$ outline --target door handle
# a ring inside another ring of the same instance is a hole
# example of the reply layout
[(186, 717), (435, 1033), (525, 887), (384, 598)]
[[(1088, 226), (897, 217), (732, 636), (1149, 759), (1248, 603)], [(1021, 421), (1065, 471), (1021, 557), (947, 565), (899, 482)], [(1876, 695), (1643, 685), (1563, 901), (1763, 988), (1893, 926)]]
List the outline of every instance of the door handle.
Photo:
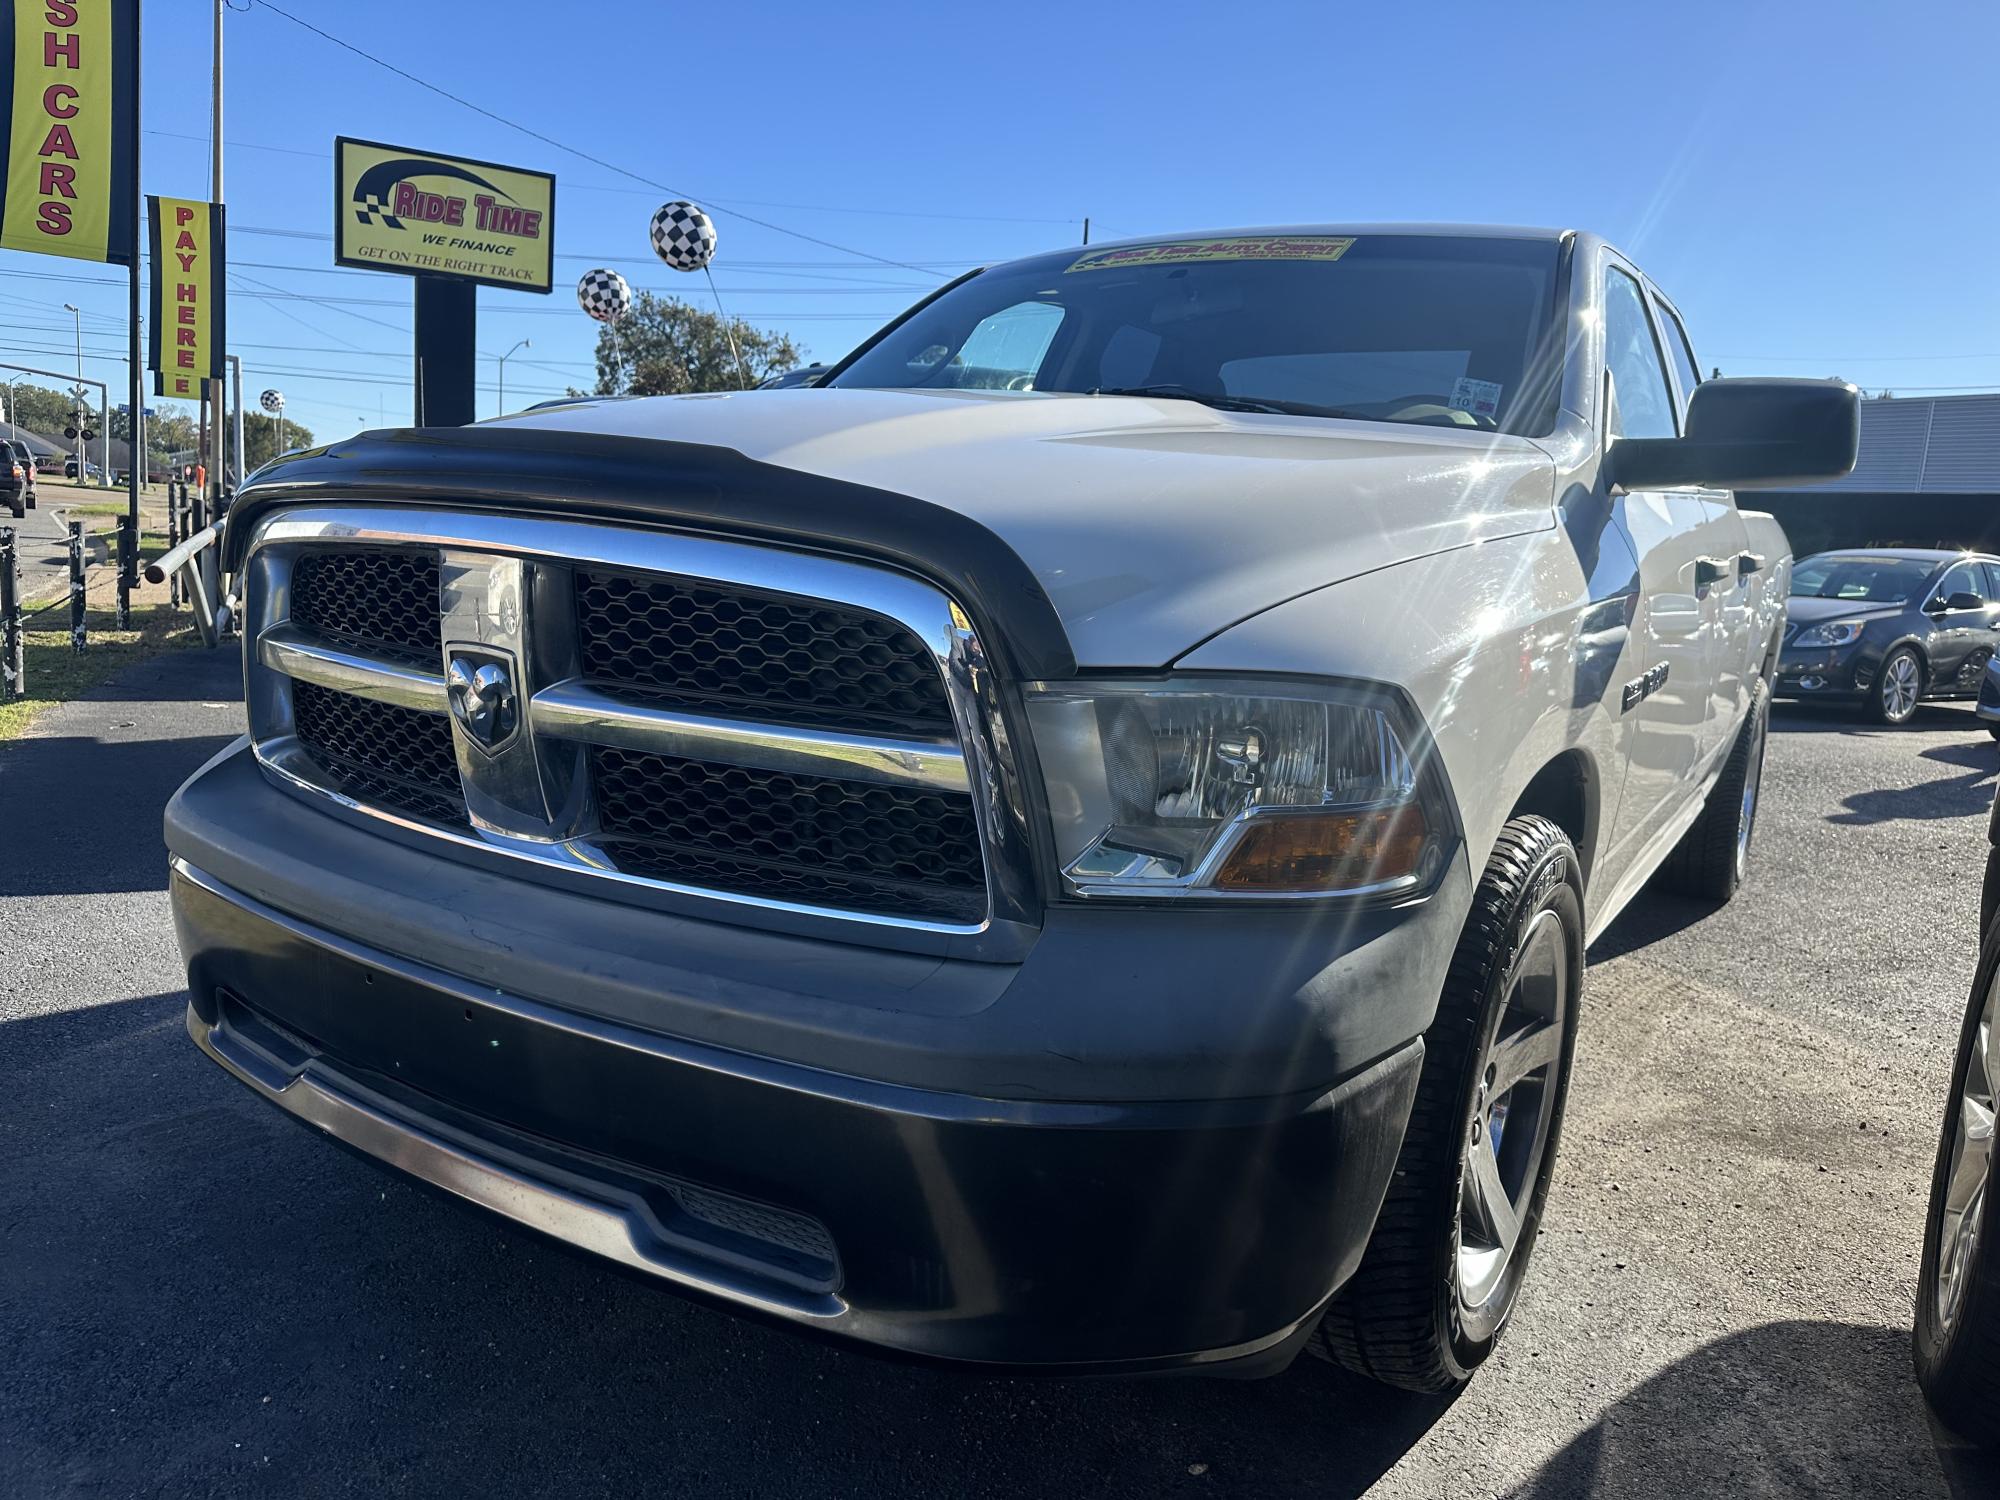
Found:
[(1695, 561), (1695, 582), (1697, 588), (1721, 582), (1734, 571), (1730, 563), (1710, 557), (1698, 557)]
[(1757, 554), (1746, 551), (1738, 555), (1737, 563), (1740, 576), (1747, 577), (1762, 570), (1765, 565), (1765, 559)]

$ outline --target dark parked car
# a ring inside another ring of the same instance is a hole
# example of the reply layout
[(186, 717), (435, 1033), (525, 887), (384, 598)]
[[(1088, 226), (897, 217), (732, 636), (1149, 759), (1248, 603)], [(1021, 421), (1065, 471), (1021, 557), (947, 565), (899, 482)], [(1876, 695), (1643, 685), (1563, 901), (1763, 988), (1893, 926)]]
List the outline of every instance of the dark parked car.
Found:
[(815, 385), (821, 377), (828, 373), (831, 367), (821, 362), (814, 362), (808, 365), (771, 375), (760, 381), (755, 388), (761, 390), (796, 388)]
[(1915, 1358), (1918, 1378), (1939, 1417), (1970, 1439), (2000, 1446), (2000, 1193), (1993, 1184), (1996, 1088), (2000, 1083), (2000, 925), (1993, 920), (2000, 909), (2000, 805), (1996, 805), (1981, 905), (1985, 939), (1960, 1036), (1929, 1201), (1915, 1317)]
[[(27, 509), (37, 508), (39, 470), (33, 452), (25, 442), (17, 439), (5, 440), (5, 444), (14, 464), (19, 470), (21, 482), (19, 498)], [(20, 516), (23, 512), (17, 509), (15, 513)]]
[(1978, 692), (1985, 667), (2000, 645), (2000, 558), (1952, 551), (1923, 549), (1871, 549), (1817, 554), (1794, 564), (1776, 696), (1851, 702), (1880, 723), (1901, 724), (1912, 718), (1920, 700), (1971, 697)]

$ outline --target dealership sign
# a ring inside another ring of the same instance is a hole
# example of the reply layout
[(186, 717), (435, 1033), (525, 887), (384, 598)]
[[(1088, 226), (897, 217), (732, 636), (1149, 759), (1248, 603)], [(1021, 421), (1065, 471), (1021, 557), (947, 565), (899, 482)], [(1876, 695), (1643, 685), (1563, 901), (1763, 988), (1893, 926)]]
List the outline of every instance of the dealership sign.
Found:
[(543, 293), (551, 291), (554, 176), (465, 158), (450, 157), (343, 137), (335, 141), (335, 260), (338, 265), (424, 276), (435, 276)]
[(139, 22), (137, 0), (0, 0), (0, 67), (11, 82), (11, 102), (0, 114), (0, 131), (4, 131), (5, 190), (0, 202), (0, 247), (132, 266), (136, 251), (135, 197)]
[(204, 379), (220, 379), (224, 372), (225, 330), (224, 268), (225, 262), (223, 205), (149, 195), (150, 255), (153, 270), (149, 322), (149, 368), (156, 372), (155, 395), (198, 399)]

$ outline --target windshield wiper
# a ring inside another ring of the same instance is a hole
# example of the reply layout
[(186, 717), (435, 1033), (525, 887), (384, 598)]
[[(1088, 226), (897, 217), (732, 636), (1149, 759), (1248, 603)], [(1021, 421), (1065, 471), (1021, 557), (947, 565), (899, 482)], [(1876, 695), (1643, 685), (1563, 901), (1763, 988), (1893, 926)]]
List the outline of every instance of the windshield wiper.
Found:
[(1084, 393), (1091, 395), (1156, 397), (1192, 400), (1220, 410), (1374, 421), (1388, 420), (1377, 414), (1309, 403), (1270, 398), (1239, 397), (1202, 391), (1182, 385), (1168, 383), (1131, 387), (1098, 387)]
[(1290, 414), (1298, 411), (1296, 407), (1271, 401), (1235, 397), (1224, 394), (1204, 392), (1180, 384), (1155, 384), (1133, 387), (1097, 387), (1084, 392), (1092, 396), (1154, 397), (1195, 401), (1220, 410), (1272, 414)]

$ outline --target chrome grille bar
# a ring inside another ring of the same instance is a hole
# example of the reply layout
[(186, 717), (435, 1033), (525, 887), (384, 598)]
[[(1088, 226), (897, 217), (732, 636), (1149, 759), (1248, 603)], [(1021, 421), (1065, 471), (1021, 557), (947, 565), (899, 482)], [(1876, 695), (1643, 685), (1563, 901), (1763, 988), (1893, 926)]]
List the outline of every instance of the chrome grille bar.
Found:
[(315, 641), (284, 627), (273, 627), (258, 638), (258, 657), (266, 667), (295, 679), (359, 697), (414, 710), (442, 713), (449, 711), (444, 675), (396, 662), (363, 655)]
[(844, 779), (963, 793), (971, 791), (963, 754), (957, 744), (942, 740), (869, 736), (712, 717), (634, 703), (600, 692), (573, 678), (540, 690), (530, 702), (530, 726), (537, 735), (658, 754), (712, 761), (770, 771), (832, 776)]

